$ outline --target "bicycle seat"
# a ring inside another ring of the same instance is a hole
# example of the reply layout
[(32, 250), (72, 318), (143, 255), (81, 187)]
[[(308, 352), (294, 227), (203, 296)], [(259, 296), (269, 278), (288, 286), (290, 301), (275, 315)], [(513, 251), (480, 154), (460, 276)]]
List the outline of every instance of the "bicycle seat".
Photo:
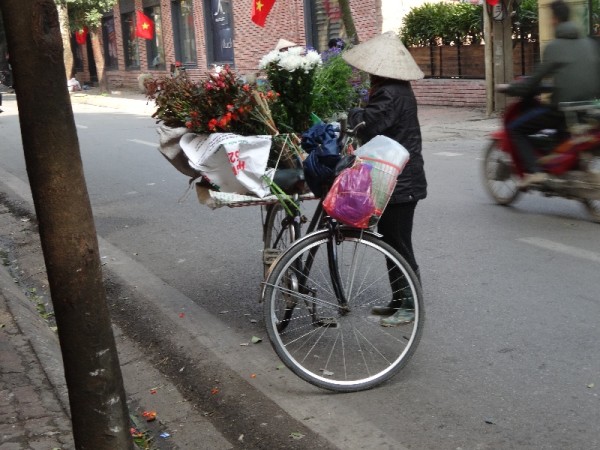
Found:
[(273, 182), (279, 186), (285, 193), (289, 194), (302, 193), (306, 192), (306, 186), (304, 173), (303, 169), (294, 168), (292, 169), (277, 169), (274, 175)]

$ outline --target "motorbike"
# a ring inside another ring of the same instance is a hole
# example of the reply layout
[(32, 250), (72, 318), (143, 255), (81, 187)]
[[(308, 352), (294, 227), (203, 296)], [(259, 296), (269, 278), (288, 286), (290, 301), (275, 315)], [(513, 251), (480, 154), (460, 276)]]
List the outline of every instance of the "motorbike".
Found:
[[(517, 151), (508, 134), (508, 124), (529, 108), (539, 103), (538, 98), (521, 98), (509, 105), (503, 115), (503, 128), (491, 133), (491, 140), (484, 152), (483, 165), (484, 183), (487, 191), (498, 204), (506, 206), (512, 204), (523, 192), (538, 192), (548, 197), (559, 197), (575, 200), (582, 203), (594, 221), (600, 223), (600, 102), (578, 102), (562, 103), (558, 106), (566, 115), (567, 130), (544, 130), (530, 137), (539, 156), (538, 163), (548, 175), (545, 181), (532, 184), (526, 187), (519, 187), (524, 173)], [(506, 90), (504, 85), (497, 88), (500, 93)], [(545, 93), (551, 88), (545, 87)]]

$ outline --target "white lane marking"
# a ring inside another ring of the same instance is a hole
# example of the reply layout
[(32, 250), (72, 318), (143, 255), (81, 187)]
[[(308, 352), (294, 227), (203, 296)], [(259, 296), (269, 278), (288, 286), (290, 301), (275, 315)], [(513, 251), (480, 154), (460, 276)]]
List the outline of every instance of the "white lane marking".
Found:
[(593, 262), (600, 263), (600, 254), (575, 247), (570, 246), (542, 238), (529, 237), (527, 238), (521, 238), (517, 240), (534, 246), (535, 246), (560, 253), (582, 259), (588, 260)]
[(137, 139), (127, 139), (127, 141), (139, 144), (145, 145), (156, 148), (159, 145), (155, 142), (151, 142)]
[(87, 129), (88, 127), (88, 126), (77, 124), (76, 123), (76, 128)]
[(462, 153), (450, 152), (445, 151), (443, 152), (437, 152), (433, 154), (435, 155), (452, 157), (456, 156), (460, 156), (464, 155)]

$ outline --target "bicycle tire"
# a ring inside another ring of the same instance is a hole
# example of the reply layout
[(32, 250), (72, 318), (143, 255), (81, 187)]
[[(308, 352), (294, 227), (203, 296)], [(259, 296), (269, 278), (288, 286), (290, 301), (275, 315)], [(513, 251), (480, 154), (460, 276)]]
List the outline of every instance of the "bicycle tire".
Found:
[[(333, 293), (326, 246), (330, 235), (328, 230), (316, 231), (295, 242), (276, 261), (265, 283), (263, 291), (264, 317), (268, 336), (275, 351), (285, 365), (297, 376), (318, 387), (338, 392), (353, 392), (369, 389), (391, 378), (405, 365), (413, 354), (420, 340), (425, 318), (421, 287), (415, 274), (399, 253), (373, 233), (341, 228), (338, 246), (338, 265), (350, 312), (342, 312)], [(371, 307), (388, 305), (394, 295), (388, 275), (387, 260), (399, 270), (405, 283), (404, 296), (411, 295), (414, 301), (415, 320), (411, 323), (385, 329), (380, 323), (380, 317), (372, 314)], [(312, 266), (306, 269), (308, 258), (312, 258)]]
[[(285, 208), (278, 202), (268, 206), (266, 214), (263, 237), (264, 246), (263, 255), (264, 275), (266, 277), (272, 264), (283, 251), (293, 242), (300, 237), (300, 224), (296, 221), (291, 222), (285, 226), (283, 222), (287, 215)], [(284, 226), (288, 229), (283, 230)]]

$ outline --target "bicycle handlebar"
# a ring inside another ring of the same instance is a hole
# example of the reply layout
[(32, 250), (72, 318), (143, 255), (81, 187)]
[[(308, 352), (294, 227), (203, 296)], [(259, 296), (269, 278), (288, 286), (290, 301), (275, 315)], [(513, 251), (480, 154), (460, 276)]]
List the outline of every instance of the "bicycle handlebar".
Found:
[(346, 134), (351, 136), (355, 136), (359, 128), (366, 126), (366, 122), (364, 121), (362, 121), (353, 128), (347, 128), (346, 130)]

